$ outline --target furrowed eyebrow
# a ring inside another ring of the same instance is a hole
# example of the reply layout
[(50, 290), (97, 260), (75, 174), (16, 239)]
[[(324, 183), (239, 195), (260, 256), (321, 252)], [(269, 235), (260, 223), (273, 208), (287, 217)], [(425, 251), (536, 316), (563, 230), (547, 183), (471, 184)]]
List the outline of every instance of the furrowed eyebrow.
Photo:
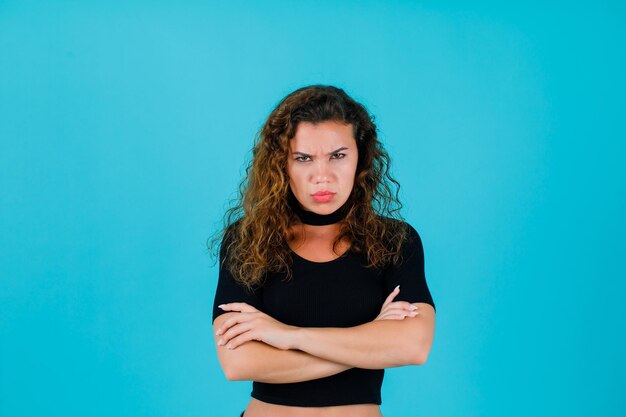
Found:
[[(332, 155), (343, 150), (347, 150), (350, 149), (346, 147), (342, 147), (328, 153), (327, 155)], [(292, 154), (299, 154), (303, 156), (308, 156), (310, 157), (312, 155), (303, 152), (295, 151), (297, 152), (292, 152)]]

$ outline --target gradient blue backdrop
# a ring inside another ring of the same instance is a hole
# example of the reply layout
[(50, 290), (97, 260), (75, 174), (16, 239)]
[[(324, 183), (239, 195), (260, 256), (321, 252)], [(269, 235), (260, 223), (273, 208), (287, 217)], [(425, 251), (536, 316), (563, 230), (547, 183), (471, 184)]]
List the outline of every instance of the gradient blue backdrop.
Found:
[(310, 83), (335, 83), (363, 102), (376, 117), (382, 140), (392, 156), (392, 173), (400, 181), (405, 218), (421, 232), (425, 247), (427, 278), (438, 308), (435, 342), (426, 365), (388, 370), (383, 390), (384, 416), (626, 416), (623, 385), (626, 372), (625, 195), (625, 9), (622, 2), (458, 2), (273, 2), (131, 1), (123, 2), (55, 1), (45, 2), (0, 0), (0, 416), (236, 416), (249, 400), (250, 382), (227, 382), (220, 369), (213, 344), (210, 315), (217, 274), (204, 242), (219, 224), (228, 199), (233, 197), (258, 128), (279, 99), (294, 89)]

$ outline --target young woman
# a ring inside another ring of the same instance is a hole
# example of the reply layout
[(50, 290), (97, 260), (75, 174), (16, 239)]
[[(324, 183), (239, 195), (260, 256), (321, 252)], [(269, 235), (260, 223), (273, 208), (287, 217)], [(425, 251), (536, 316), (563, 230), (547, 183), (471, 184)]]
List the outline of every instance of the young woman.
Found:
[(400, 186), (389, 174), (389, 157), (377, 138), (376, 127), (366, 109), (340, 89), (330, 86), (313, 85), (299, 89), (286, 96), (269, 115), (256, 141), (246, 177), (241, 183), (238, 204), (227, 211), (224, 228), (209, 246), (214, 251), (220, 238), (220, 269), (213, 310), (213, 324), (218, 359), (228, 380), (253, 380), (252, 397), (242, 417), (380, 417), (381, 387), (385, 368), (425, 364), (434, 338), (435, 307), (425, 279), (422, 241), (416, 230), (397, 215), (401, 205), (391, 190), (390, 183)]

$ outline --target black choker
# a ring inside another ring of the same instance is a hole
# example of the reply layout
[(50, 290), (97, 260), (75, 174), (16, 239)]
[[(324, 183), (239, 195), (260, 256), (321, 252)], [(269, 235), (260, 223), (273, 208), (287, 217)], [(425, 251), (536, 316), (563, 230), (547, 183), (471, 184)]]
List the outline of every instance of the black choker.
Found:
[(301, 208), (297, 200), (290, 189), (289, 192), (288, 201), (291, 208), (304, 224), (318, 226), (334, 224), (344, 219), (347, 214), (348, 202), (347, 202), (335, 211), (329, 214), (324, 215), (305, 210)]

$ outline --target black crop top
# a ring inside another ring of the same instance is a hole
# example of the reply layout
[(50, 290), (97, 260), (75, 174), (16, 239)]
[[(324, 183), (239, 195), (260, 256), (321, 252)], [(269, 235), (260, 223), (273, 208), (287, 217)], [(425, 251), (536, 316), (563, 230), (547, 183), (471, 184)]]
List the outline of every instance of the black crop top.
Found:
[[(417, 231), (409, 224), (409, 239), (402, 248), (403, 260), (401, 264), (380, 269), (367, 268), (363, 257), (349, 250), (337, 259), (327, 262), (315, 262), (306, 260), (291, 250), (293, 275), (291, 281), (284, 281), (285, 274), (268, 274), (264, 286), (253, 292), (248, 292), (238, 284), (225, 266), (220, 267), (213, 309), (213, 320), (224, 312), (217, 305), (233, 302), (245, 302), (283, 323), (300, 327), (352, 327), (374, 320), (380, 312), (384, 300), (399, 283), (400, 292), (393, 301), (422, 302), (435, 306), (425, 279), (423, 246)], [(385, 369), (372, 370), (368, 369), (352, 368), (337, 374), (313, 380), (294, 383), (273, 384), (254, 381), (251, 396), (265, 402), (284, 405), (310, 407), (333, 406), (366, 403), (381, 404), (381, 387)], [(220, 266), (224, 258), (224, 253), (220, 252)], [(223, 241), (221, 248), (226, 247)]]

